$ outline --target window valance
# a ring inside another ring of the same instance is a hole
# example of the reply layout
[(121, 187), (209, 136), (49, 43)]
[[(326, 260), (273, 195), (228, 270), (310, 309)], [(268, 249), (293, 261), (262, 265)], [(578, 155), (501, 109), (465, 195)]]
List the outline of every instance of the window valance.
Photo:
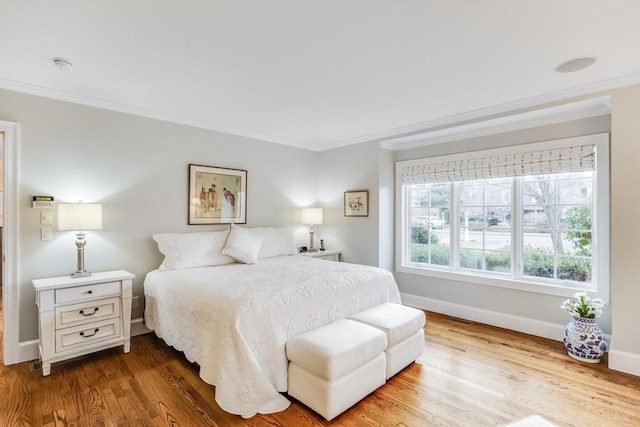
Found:
[(499, 154), (494, 154), (497, 150), (481, 151), (464, 156), (446, 156), (439, 158), (430, 158), (407, 162), (401, 166), (400, 175), (403, 184), (416, 184), (473, 180), (575, 172), (595, 169), (595, 144), (585, 144), (545, 149), (540, 149), (540, 144), (533, 144), (539, 149)]

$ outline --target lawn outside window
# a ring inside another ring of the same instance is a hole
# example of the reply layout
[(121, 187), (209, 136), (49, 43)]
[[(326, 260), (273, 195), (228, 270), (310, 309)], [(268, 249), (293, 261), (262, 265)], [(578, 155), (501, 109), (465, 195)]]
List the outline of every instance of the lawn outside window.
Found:
[(609, 209), (608, 133), (461, 154), (397, 162), (397, 191), (399, 195), (397, 231), (397, 271), (563, 296), (569, 296), (578, 291), (587, 291), (608, 301), (609, 279)]

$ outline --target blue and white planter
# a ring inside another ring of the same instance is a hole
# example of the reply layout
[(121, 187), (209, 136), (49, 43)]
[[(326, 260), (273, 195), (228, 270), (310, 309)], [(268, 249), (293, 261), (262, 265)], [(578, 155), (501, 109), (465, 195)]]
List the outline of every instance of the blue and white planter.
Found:
[(601, 358), (607, 350), (608, 344), (604, 333), (597, 324), (595, 319), (584, 318), (577, 316), (572, 316), (572, 321), (567, 324), (564, 329), (564, 336), (563, 340), (569, 356), (580, 361), (591, 363), (599, 363)]

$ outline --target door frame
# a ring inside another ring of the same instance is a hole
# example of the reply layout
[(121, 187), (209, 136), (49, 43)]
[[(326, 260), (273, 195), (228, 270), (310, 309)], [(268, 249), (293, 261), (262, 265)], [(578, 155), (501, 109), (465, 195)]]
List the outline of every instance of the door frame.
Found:
[(18, 203), (18, 150), (20, 134), (20, 128), (18, 123), (5, 121), (0, 121), (0, 132), (4, 133), (3, 150), (3, 197), (3, 227), (2, 250), (2, 302), (3, 328), (3, 364), (8, 365), (22, 362), (19, 352), (19, 291), (18, 287), (19, 281), (17, 264), (18, 256), (18, 232), (19, 228)]

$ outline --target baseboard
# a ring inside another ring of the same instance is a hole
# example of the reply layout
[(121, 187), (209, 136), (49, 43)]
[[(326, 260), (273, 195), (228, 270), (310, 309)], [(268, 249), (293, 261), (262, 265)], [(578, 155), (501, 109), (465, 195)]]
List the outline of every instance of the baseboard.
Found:
[[(20, 363), (39, 359), (39, 348), (38, 350), (39, 340), (33, 340), (29, 341), (21, 342), (18, 345), (18, 359), (16, 363)], [(143, 318), (138, 318), (136, 319), (132, 319), (131, 324), (131, 337), (144, 334), (151, 332), (143, 323)]]
[(18, 349), (17, 356), (18, 360), (17, 363), (20, 363), (39, 359), (39, 351), (38, 347), (39, 343), (39, 340), (32, 340), (18, 343)]
[(503, 328), (558, 341), (562, 341), (564, 325), (550, 323), (528, 318), (462, 305), (405, 293), (401, 293), (402, 303), (422, 309), (460, 318)]
[(608, 361), (608, 366), (610, 369), (626, 373), (637, 376), (640, 376), (640, 354), (630, 353), (612, 348), (609, 350)]
[(135, 318), (137, 319), (132, 319), (131, 324), (131, 337), (136, 336), (144, 334), (149, 333), (152, 331), (144, 325), (144, 319), (142, 318)]

